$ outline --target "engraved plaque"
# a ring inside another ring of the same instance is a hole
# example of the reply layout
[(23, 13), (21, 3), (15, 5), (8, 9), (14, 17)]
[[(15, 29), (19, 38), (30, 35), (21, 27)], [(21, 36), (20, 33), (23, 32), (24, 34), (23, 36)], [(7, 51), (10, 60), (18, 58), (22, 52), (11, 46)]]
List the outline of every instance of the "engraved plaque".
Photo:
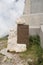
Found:
[(18, 24), (17, 27), (17, 43), (24, 44), (28, 44), (28, 42), (29, 38), (28, 40), (29, 34), (29, 26), (28, 25)]

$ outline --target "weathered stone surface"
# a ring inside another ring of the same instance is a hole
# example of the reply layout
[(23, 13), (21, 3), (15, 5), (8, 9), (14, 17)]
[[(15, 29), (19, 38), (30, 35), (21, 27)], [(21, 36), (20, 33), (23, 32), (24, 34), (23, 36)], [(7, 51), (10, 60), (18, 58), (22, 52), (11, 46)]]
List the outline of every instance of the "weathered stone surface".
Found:
[(24, 20), (21, 16), (21, 18), (17, 19), (17, 24), (25, 24), (25, 18)]
[(14, 47), (13, 51), (14, 50), (17, 52), (22, 52), (26, 51), (26, 44), (18, 44)]
[(21, 52), (26, 51), (26, 44), (17, 44), (17, 42), (12, 43), (14, 42), (10, 43), (9, 43), (7, 47), (8, 50), (10, 51)]
[(26, 51), (26, 44), (22, 44), (12, 45), (14, 44), (10, 45), (10, 43), (8, 49), (11, 53), (13, 51), (18, 52), (22, 52)]

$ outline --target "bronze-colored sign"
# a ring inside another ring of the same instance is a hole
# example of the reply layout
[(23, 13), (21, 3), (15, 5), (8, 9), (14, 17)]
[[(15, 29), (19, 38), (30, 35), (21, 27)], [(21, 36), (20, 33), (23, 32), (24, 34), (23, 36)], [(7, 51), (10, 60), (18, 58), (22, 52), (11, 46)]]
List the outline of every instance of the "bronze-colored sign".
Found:
[(29, 34), (29, 26), (28, 25), (18, 24), (17, 27), (17, 43), (24, 44), (28, 44), (28, 42), (29, 38), (28, 40)]

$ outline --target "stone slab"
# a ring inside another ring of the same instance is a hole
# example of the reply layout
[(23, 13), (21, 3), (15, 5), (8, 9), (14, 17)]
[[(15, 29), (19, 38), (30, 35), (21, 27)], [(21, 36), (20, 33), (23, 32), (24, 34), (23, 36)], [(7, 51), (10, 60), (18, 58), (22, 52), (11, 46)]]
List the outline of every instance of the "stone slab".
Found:
[(27, 50), (26, 48), (26, 44), (19, 44), (13, 45), (15, 44), (9, 44), (7, 48), (11, 53), (12, 51), (19, 52), (23, 52)]

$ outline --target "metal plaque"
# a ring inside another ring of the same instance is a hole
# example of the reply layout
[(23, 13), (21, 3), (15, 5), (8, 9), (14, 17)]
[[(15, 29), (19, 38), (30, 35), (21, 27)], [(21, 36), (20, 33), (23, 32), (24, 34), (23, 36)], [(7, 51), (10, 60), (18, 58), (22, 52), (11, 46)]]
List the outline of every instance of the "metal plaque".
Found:
[(23, 44), (27, 44), (29, 39), (28, 40), (29, 36), (29, 26), (28, 25), (18, 24), (17, 27), (17, 43)]

